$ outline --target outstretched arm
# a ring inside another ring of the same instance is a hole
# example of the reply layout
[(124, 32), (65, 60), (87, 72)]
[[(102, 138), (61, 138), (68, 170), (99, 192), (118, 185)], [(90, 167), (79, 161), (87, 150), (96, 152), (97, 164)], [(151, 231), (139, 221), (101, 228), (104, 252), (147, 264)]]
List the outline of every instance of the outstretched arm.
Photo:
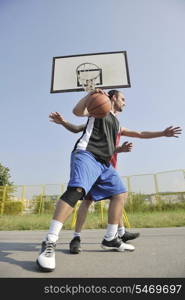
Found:
[(162, 136), (169, 137), (174, 137), (178, 138), (182, 131), (183, 130), (179, 127), (175, 127), (172, 126), (168, 127), (165, 130), (156, 132), (148, 131), (138, 132), (140, 131), (134, 131), (124, 128), (121, 129), (121, 135), (124, 136), (132, 137), (137, 138), (145, 138), (143, 139), (151, 138), (164, 137)]
[(63, 116), (58, 113), (59, 112), (54, 112), (49, 115), (50, 121), (55, 123), (58, 124), (62, 125), (62, 126), (71, 132), (76, 133), (83, 131), (84, 127), (85, 129), (85, 124), (79, 125), (75, 125), (66, 121), (63, 117)]

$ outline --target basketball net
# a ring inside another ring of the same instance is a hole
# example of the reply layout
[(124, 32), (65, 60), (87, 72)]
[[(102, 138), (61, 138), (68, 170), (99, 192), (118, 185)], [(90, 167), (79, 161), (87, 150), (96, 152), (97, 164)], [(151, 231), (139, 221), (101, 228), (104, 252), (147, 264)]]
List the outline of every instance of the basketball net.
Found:
[(86, 79), (88, 80), (81, 80), (81, 82), (83, 89), (87, 92), (93, 91), (95, 88), (95, 80), (91, 79), (92, 80)]
[(79, 84), (82, 86), (85, 91), (89, 92), (95, 89), (96, 85), (96, 80), (100, 77), (100, 73), (101, 69), (96, 65), (92, 63), (82, 63), (84, 64), (80, 64), (77, 68), (76, 71)]

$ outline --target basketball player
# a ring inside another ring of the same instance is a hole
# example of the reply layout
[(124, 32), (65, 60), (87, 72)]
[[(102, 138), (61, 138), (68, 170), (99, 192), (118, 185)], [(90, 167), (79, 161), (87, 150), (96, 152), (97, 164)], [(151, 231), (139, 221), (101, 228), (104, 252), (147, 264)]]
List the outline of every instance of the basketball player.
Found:
[[(42, 248), (39, 256), (37, 260), (37, 264), (42, 271), (48, 272), (55, 270), (55, 249), (59, 234), (64, 223), (71, 214), (75, 205), (79, 199), (84, 198), (91, 190), (91, 197), (96, 201), (106, 198), (110, 199), (108, 214), (108, 222), (107, 229), (101, 244), (103, 249), (114, 249), (118, 251), (125, 251), (125, 243), (117, 237), (118, 224), (122, 214), (123, 203), (126, 196), (126, 189), (120, 177), (109, 161), (115, 151), (116, 143), (116, 137), (119, 131), (119, 122), (115, 115), (118, 112), (122, 112), (125, 102), (124, 95), (118, 91), (112, 91), (109, 93), (111, 104), (111, 111), (106, 117), (99, 119), (89, 116), (86, 106), (89, 94), (80, 100), (74, 108), (73, 112), (76, 116), (85, 117), (89, 117), (81, 138), (76, 143), (71, 156), (71, 167), (70, 178), (67, 189), (57, 202), (56, 208), (50, 226), (48, 233), (42, 244)], [(181, 132), (180, 127), (171, 127), (159, 132), (134, 132), (123, 129), (126, 136), (129, 132), (132, 137), (152, 138), (165, 136), (170, 137), (177, 137)], [(99, 89), (99, 92), (103, 93), (105, 92)]]
[[(71, 242), (70, 243), (70, 253), (74, 254), (78, 254), (81, 250), (81, 248), (80, 241), (81, 243), (80, 234), (87, 215), (88, 210), (93, 201), (91, 198), (90, 193), (85, 199), (85, 201), (82, 201), (78, 210), (76, 223), (75, 225), (75, 229), (74, 236)], [(75, 125), (66, 121), (58, 112), (57, 112), (50, 114), (50, 121), (61, 125), (65, 128), (71, 132), (75, 133), (79, 133), (85, 129), (85, 124), (79, 125)], [(119, 153), (126, 152), (130, 152), (132, 148), (132, 143), (125, 142), (120, 146), (119, 147), (120, 139), (120, 133), (118, 133), (116, 140), (116, 149), (110, 161), (110, 162), (115, 169), (117, 165), (117, 154)], [(123, 220), (122, 215), (118, 225), (118, 235), (122, 240), (125, 243), (129, 240), (133, 240), (139, 236), (138, 232), (135, 233), (126, 231), (123, 222)], [(133, 247), (130, 249), (130, 245), (127, 246), (125, 245), (125, 250), (133, 250)]]

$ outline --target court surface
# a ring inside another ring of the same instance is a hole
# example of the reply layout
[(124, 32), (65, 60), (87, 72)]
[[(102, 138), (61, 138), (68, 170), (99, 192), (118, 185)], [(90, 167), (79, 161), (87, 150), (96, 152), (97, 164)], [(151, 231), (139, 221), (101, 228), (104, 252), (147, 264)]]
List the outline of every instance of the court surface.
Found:
[(94, 230), (84, 230), (82, 234), (82, 244), (83, 252), (77, 255), (73, 255), (69, 253), (69, 243), (72, 237), (73, 230), (64, 230), (61, 232), (60, 239), (57, 246), (56, 255), (57, 266), (55, 271), (51, 273), (41, 273), (37, 268), (35, 262), (40, 249), (40, 243), (47, 231), (0, 231), (0, 238), (1, 249), (0, 258), (0, 277), (3, 278), (80, 278), (177, 278), (185, 278), (185, 227), (177, 228), (153, 228), (131, 229), (132, 232), (136, 231), (140, 231), (140, 237), (131, 242), (136, 248), (134, 252), (126, 252), (105, 251), (99, 246), (105, 231), (104, 229)]

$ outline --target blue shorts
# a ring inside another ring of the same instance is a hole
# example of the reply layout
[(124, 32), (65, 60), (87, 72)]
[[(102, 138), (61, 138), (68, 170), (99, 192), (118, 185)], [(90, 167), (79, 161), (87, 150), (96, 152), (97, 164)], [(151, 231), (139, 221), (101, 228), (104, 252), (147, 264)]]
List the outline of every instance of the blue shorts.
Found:
[(86, 196), (89, 191), (91, 196), (92, 200), (96, 201), (109, 198), (114, 195), (123, 193), (127, 192), (122, 180), (115, 169), (113, 168), (111, 164), (108, 166), (97, 161), (91, 153), (87, 151), (83, 150), (75, 150), (71, 155), (71, 163), (70, 180), (68, 184), (69, 187), (80, 187), (84, 189)]

